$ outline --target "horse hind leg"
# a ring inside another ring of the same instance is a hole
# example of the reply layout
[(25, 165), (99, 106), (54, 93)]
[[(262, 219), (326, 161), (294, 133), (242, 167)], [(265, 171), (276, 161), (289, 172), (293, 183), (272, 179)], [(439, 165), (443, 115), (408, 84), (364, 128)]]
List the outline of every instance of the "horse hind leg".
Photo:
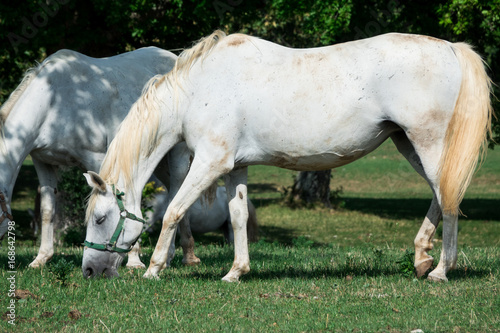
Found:
[[(408, 137), (404, 136), (407, 140), (401, 139), (403, 135), (395, 136), (397, 140), (401, 140), (395, 145), (399, 146), (397, 150), (409, 152), (410, 158), (406, 157), (410, 162), (421, 175), (422, 173), (434, 192), (434, 198), (428, 213), (427, 217), (430, 223), (424, 221), (420, 231), (415, 240), (416, 250), (416, 259), (417, 273), (423, 275), (431, 265), (431, 257), (427, 255), (426, 250), (432, 248), (432, 240), (441, 215), (443, 218), (443, 239), (441, 257), (438, 265), (428, 276), (428, 280), (441, 281), (447, 281), (446, 273), (456, 267), (457, 257), (457, 248), (458, 214), (441, 214), (443, 207), (439, 184), (441, 175), (440, 168), (440, 158), (444, 151), (444, 134), (436, 130), (434, 131), (426, 131), (425, 137), (420, 137), (416, 136)], [(413, 152), (408, 149), (408, 145), (414, 148)]]
[(433, 271), (428, 274), (428, 279), (432, 281), (448, 281), (446, 274), (449, 271), (456, 268), (457, 260), (457, 245), (458, 223), (458, 215), (443, 214), (443, 248), (441, 253), (440, 260), (438, 265)]
[(137, 241), (134, 245), (130, 252), (128, 254), (128, 260), (126, 266), (127, 267), (133, 269), (139, 269), (146, 268), (145, 264), (140, 260), (140, 248), (139, 241)]
[(179, 224), (180, 237), (180, 241), (183, 252), (183, 256), (182, 263), (187, 266), (192, 266), (197, 265), (202, 261), (194, 254), (194, 248), (195, 244), (190, 225), (190, 221), (186, 214)]
[(56, 193), (57, 179), (55, 170), (50, 166), (44, 164), (33, 158), (35, 168), (40, 181), (40, 205), (41, 227), (41, 244), (36, 258), (30, 263), (29, 267), (38, 268), (44, 265), (52, 258), (54, 251), (54, 229), (53, 220), (55, 215), (56, 199)]
[[(427, 253), (433, 249), (433, 240), (437, 226), (438, 226), (441, 219), (441, 210), (436, 193), (434, 192), (433, 198), (429, 209), (414, 241), (415, 249), (415, 257), (414, 266), (417, 277), (422, 277), (432, 266), (434, 262), (434, 258)], [(430, 185), (433, 188), (432, 184), (427, 177), (421, 161), (410, 141), (402, 131), (390, 136), (398, 150), (409, 162), (412, 166)]]

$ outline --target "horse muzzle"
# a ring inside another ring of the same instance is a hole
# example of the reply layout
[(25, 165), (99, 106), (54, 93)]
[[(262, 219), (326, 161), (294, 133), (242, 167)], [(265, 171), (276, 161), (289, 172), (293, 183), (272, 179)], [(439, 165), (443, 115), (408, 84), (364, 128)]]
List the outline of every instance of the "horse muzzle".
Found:
[(115, 252), (101, 251), (87, 248), (84, 250), (84, 254), (82, 262), (82, 272), (84, 278), (98, 278), (103, 276), (109, 278), (119, 277), (118, 269), (123, 259), (123, 255)]

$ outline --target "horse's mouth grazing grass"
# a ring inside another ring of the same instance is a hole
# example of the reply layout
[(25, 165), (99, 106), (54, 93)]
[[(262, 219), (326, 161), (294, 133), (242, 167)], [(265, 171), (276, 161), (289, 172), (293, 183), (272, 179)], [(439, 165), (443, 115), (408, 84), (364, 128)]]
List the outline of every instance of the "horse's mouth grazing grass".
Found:
[(108, 267), (104, 268), (101, 272), (89, 266), (83, 270), (83, 276), (89, 279), (92, 278), (99, 278), (103, 277), (108, 278), (112, 278), (119, 277), (119, 274), (116, 269)]

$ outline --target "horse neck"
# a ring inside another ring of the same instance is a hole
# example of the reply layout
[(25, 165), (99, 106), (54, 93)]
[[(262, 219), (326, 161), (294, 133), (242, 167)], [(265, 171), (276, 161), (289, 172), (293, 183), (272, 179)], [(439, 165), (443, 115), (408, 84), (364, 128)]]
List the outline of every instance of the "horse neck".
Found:
[(129, 194), (126, 200), (126, 207), (136, 212), (140, 212), (140, 203), (142, 194), (142, 190), (153, 174), (158, 165), (172, 148), (180, 141), (178, 132), (172, 129), (173, 125), (172, 122), (169, 127), (161, 126), (159, 130), (164, 133), (160, 134), (162, 136), (161, 143), (153, 150), (149, 156), (142, 154), (133, 168), (131, 175), (132, 182), (127, 182), (122, 172), (120, 175), (117, 182), (118, 189), (124, 189), (125, 193)]
[(132, 175), (132, 182), (127, 182), (121, 173), (116, 184), (117, 188), (125, 192), (125, 207), (130, 211), (137, 215), (140, 212), (142, 193), (144, 187), (151, 177), (156, 168), (156, 167), (163, 157), (162, 152), (157, 151), (147, 158), (140, 159), (136, 166), (134, 168)]

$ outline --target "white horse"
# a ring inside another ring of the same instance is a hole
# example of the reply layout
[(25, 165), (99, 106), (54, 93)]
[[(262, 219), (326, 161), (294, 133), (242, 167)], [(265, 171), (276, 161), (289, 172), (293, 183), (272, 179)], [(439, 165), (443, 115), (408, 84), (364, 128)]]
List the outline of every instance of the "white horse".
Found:
[[(162, 231), (145, 277), (156, 278), (167, 259), (168, 249), (177, 224), (203, 191), (222, 175), (225, 179), (234, 234), (235, 252), (233, 266), (223, 280), (234, 281), (250, 270), (246, 230), (247, 210), (247, 166), (257, 164), (273, 165), (295, 170), (321, 170), (345, 165), (369, 153), (390, 137), (417, 172), (427, 180), (435, 196), (416, 239), (415, 266), (418, 272), (426, 271), (434, 259), (426, 253), (432, 246), (432, 239), (439, 220), (443, 217), (443, 247), (439, 263), (427, 278), (435, 280), (447, 280), (446, 273), (457, 265), (457, 230), (459, 206), (477, 164), (477, 159), (491, 129), (490, 81), (480, 57), (466, 44), (449, 42), (425, 36), (402, 34), (389, 34), (328, 47), (308, 49), (290, 49), (256, 38), (240, 34), (227, 36), (219, 30), (180, 55), (172, 72), (151, 84), (149, 88), (134, 105), (111, 144), (100, 170), (88, 181), (94, 186), (87, 209), (87, 241), (106, 244), (114, 229), (118, 246), (130, 247), (142, 230), (142, 225), (128, 218), (118, 226), (119, 212), (110, 183), (128, 193), (125, 208), (132, 212), (140, 212), (140, 196), (142, 188), (163, 156), (178, 142), (184, 141), (195, 155), (188, 174), (164, 215)], [(85, 248), (82, 269), (85, 277), (106, 271), (116, 273), (121, 253)]]
[[(1, 205), (2, 211), (0, 230), (0, 237), (6, 233), (8, 220), (12, 220), (10, 204), (13, 188), (20, 168), (27, 155), (31, 154), (41, 187), (41, 245), (37, 256), (30, 266), (37, 267), (45, 264), (53, 256), (53, 218), (55, 210), (55, 194), (57, 182), (57, 166), (76, 166), (88, 169), (98, 169), (109, 145), (117, 130), (118, 126), (124, 118), (132, 105), (140, 95), (145, 83), (154, 75), (168, 73), (173, 67), (177, 56), (167, 51), (154, 47), (148, 47), (109, 58), (95, 59), (70, 50), (61, 50), (47, 58), (43, 63), (29, 71), (19, 86), (0, 109), (2, 138), (0, 142), (0, 195), (5, 198)], [(134, 250), (129, 258), (128, 266), (143, 266)]]

